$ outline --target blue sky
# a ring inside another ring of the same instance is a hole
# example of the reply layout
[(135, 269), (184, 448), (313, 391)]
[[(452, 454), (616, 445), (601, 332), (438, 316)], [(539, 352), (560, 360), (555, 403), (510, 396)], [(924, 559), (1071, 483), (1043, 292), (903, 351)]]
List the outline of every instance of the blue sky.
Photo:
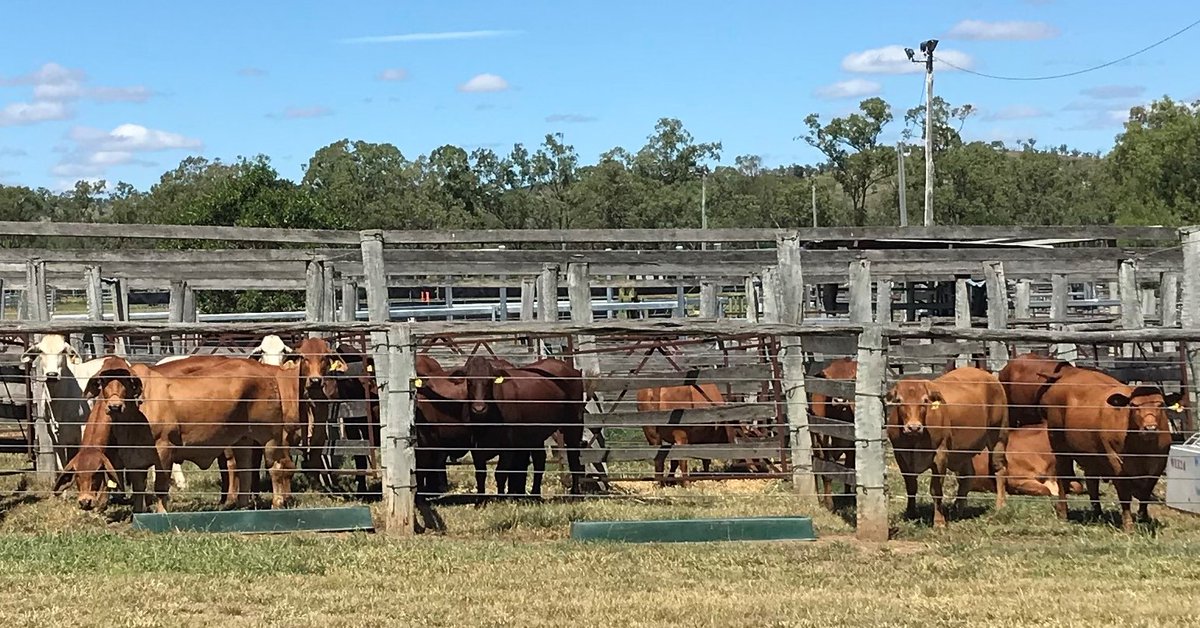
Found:
[[(1200, 17), (1200, 5), (1179, 0), (1138, 3), (1062, 0), (879, 2), (563, 1), (290, 3), (36, 2), (7, 2), (5, 54), (0, 56), (0, 182), (63, 188), (82, 178), (122, 179), (144, 189), (189, 153), (226, 159), (265, 152), (284, 176), (297, 178), (315, 149), (342, 138), (394, 143), (411, 159), (445, 143), (507, 151), (515, 141), (536, 145), (546, 133), (562, 132), (587, 164), (614, 145), (638, 149), (661, 116), (679, 117), (699, 141), (721, 140), (725, 164), (742, 154), (760, 154), (768, 165), (818, 162), (815, 151), (793, 138), (803, 132), (803, 116), (816, 111), (825, 118), (846, 113), (863, 97), (879, 94), (892, 104), (898, 120), (886, 131), (889, 139), (899, 138), (904, 110), (920, 103), (923, 75), (888, 46), (911, 46), (931, 37), (940, 39), (939, 55), (982, 72), (1021, 76), (1062, 73), (1104, 62), (1151, 43)], [(1200, 99), (1194, 63), (1200, 52), (1200, 26), (1135, 59), (1085, 75), (1045, 82), (1004, 82), (938, 67), (934, 90), (954, 104), (973, 103), (981, 111), (964, 129), (968, 138), (1011, 141), (1026, 137), (1087, 150), (1108, 150), (1129, 107), (1163, 96)]]

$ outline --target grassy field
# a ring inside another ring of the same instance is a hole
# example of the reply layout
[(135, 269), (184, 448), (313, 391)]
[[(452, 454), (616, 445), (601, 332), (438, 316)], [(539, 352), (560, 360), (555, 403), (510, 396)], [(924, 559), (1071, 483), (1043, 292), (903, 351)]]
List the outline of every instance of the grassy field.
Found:
[[(1157, 522), (1127, 536), (1110, 522), (1056, 521), (1046, 500), (1014, 498), (1002, 513), (991, 512), (989, 495), (974, 495), (964, 518), (937, 532), (923, 522), (906, 522), (894, 514), (894, 539), (885, 546), (856, 543), (845, 517), (799, 503), (784, 484), (763, 480), (700, 482), (687, 489), (620, 485), (622, 497), (570, 502), (442, 506), (447, 531), (403, 540), (367, 533), (244, 537), (191, 534), (154, 535), (131, 532), (123, 506), (101, 514), (81, 512), (69, 500), (30, 495), (13, 476), (0, 478), (0, 626), (208, 626), (385, 626), (405, 624), (423, 626), (755, 626), (1108, 625), (1147, 626), (1200, 625), (1200, 561), (1200, 518), (1152, 506)], [(821, 539), (814, 543), (743, 543), (632, 545), (573, 542), (567, 539), (570, 520), (800, 513), (813, 515)], [(212, 476), (204, 473), (174, 506), (193, 510), (214, 501)], [(305, 505), (332, 504), (331, 498), (304, 496)], [(461, 469), (453, 478), (466, 491), (468, 475)]]

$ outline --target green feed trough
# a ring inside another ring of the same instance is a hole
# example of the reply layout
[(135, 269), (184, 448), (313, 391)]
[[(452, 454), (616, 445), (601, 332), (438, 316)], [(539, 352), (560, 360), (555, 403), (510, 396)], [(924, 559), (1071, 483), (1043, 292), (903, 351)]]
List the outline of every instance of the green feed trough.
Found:
[(817, 539), (810, 517), (751, 517), (745, 518), (683, 519), (677, 520), (611, 521), (597, 521), (575, 522), (571, 523), (571, 538), (575, 540), (631, 542), (638, 543), (740, 541), (812, 541)]
[(140, 513), (133, 516), (133, 529), (155, 532), (172, 532), (176, 531), (230, 533), (279, 533), (305, 531), (320, 532), (374, 531), (370, 511), (367, 507), (336, 507), (332, 508), (298, 508), (294, 509), (153, 513)]

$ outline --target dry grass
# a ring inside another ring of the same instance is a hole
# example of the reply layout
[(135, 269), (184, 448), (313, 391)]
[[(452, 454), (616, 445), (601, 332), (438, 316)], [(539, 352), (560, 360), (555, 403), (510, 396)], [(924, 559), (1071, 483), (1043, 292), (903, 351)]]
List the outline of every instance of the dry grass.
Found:
[[(623, 497), (570, 502), (443, 506), (439, 509), (448, 526), (446, 533), (399, 540), (376, 534), (257, 536), (182, 534), (153, 535), (131, 532), (120, 507), (111, 509), (118, 520), (77, 510), (69, 501), (20, 493), (11, 478), (0, 478), (0, 626), (28, 625), (334, 626), (544, 626), (1055, 625), (1200, 625), (1200, 562), (1200, 519), (1153, 506), (1158, 523), (1126, 536), (1107, 523), (1059, 522), (1045, 500), (1014, 498), (1003, 513), (990, 512), (990, 495), (975, 496), (965, 518), (942, 532), (894, 516), (896, 539), (885, 546), (859, 545), (842, 517), (799, 503), (782, 484), (768, 481), (700, 482), (689, 488), (652, 489), (640, 484)], [(633, 545), (572, 542), (566, 538), (570, 520), (811, 513), (822, 539), (816, 543)], [(210, 502), (211, 478), (198, 477), (192, 495), (175, 500), (180, 508), (197, 508)], [(332, 503), (331, 499), (305, 496), (304, 505)], [(466, 470), (456, 470), (455, 480), (466, 486)]]

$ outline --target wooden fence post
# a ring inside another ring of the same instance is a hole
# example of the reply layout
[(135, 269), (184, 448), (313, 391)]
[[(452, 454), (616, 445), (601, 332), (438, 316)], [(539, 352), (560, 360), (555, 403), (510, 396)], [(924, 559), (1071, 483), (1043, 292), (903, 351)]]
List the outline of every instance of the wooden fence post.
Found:
[(1032, 285), (1030, 279), (1020, 279), (1015, 283), (1014, 306), (1014, 318), (1021, 320), (1026, 320), (1031, 318), (1030, 304), (1031, 300), (1031, 291)]
[(882, 325), (892, 325), (892, 292), (893, 284), (892, 280), (884, 279), (875, 282), (876, 290), (876, 305), (875, 318), (876, 322)]
[[(1179, 326), (1179, 272), (1163, 272), (1161, 279), (1160, 293), (1161, 309), (1161, 317), (1160, 326), (1164, 328), (1175, 328)], [(1177, 349), (1177, 344), (1173, 342), (1163, 342), (1163, 349), (1164, 353), (1174, 353)]]
[[(103, 289), (100, 266), (88, 264), (85, 268), (85, 287), (88, 315), (88, 321), (99, 321), (103, 319)], [(100, 334), (93, 334), (91, 342), (93, 359), (105, 355), (104, 335)]]
[(770, 323), (776, 323), (780, 321), (778, 276), (778, 272), (776, 267), (766, 267), (762, 270), (761, 279), (761, 284), (762, 288), (761, 292), (763, 316), (762, 314), (762, 321)]
[(358, 300), (358, 287), (357, 283), (349, 279), (343, 278), (341, 289), (341, 309), (339, 313), (339, 320), (343, 322), (353, 322), (357, 320)]
[[(790, 457), (793, 490), (806, 499), (816, 499), (816, 488), (813, 467), (812, 446), (808, 420), (808, 401), (805, 382), (806, 374), (804, 354), (800, 336), (785, 336), (780, 339), (781, 346), (783, 387), (789, 428)], [(791, 325), (802, 324), (804, 291), (798, 235), (793, 233), (777, 238), (777, 293), (779, 322)]]
[[(306, 262), (305, 291), (305, 321), (310, 322), (318, 322), (323, 320), (323, 313), (324, 283), (325, 277), (323, 260), (313, 259)], [(318, 337), (318, 332), (309, 332), (309, 337)]]
[[(48, 402), (48, 395), (44, 384), (34, 380), (30, 386), (33, 399), (33, 417), (36, 450), (35, 455), (36, 477), (39, 483), (47, 486), (54, 481), (58, 463), (47, 410)], [(48, 321), (49, 315), (45, 277), (45, 261), (33, 258), (26, 263), (26, 282), (24, 296), (24, 315), (33, 321)], [(36, 377), (37, 372), (35, 367), (29, 371), (31, 377)], [(34, 335), (32, 342), (39, 342), (42, 335)]]
[[(970, 294), (968, 278), (964, 277), (957, 277), (955, 281), (955, 328), (966, 329), (971, 328)], [(970, 362), (970, 355), (964, 353), (957, 356), (955, 362), (956, 368), (967, 366)]]
[(537, 278), (530, 276), (525, 276), (521, 278), (521, 285), (520, 296), (521, 302), (520, 321), (531, 321), (535, 320), (536, 283)]
[(700, 308), (699, 317), (705, 319), (715, 319), (719, 317), (719, 296), (718, 292), (719, 284), (712, 280), (706, 279), (701, 281), (700, 286)]
[(360, 247), (363, 264), (363, 274), (367, 300), (369, 322), (390, 322), (390, 309), (388, 297), (388, 281), (384, 265), (383, 254), (383, 232), (379, 230), (365, 230), (360, 232)]
[(384, 334), (386, 338), (386, 376), (379, 384), (388, 401), (381, 405), (381, 419), (380, 460), (382, 471), (385, 533), (405, 537), (415, 532), (416, 463), (414, 430), (415, 410), (415, 395), (411, 385), (416, 376), (414, 344), (409, 324), (393, 324)]
[[(1141, 329), (1144, 325), (1144, 317), (1141, 306), (1141, 295), (1139, 291), (1136, 276), (1136, 261), (1131, 259), (1127, 259), (1120, 262), (1118, 270), (1118, 294), (1120, 302), (1120, 321), (1123, 329)], [(1120, 354), (1125, 358), (1134, 358), (1136, 350), (1136, 345), (1132, 343), (1123, 343)]]
[(33, 259), (26, 263), (26, 287), (25, 291), (27, 306), (26, 314), (29, 320), (38, 321), (47, 321), (51, 317), (47, 301), (48, 297), (45, 273), (45, 261), (38, 259)]
[(338, 272), (336, 273), (333, 263), (326, 261), (322, 263), (323, 276), (322, 279), (322, 292), (321, 303), (322, 321), (331, 322), (336, 320), (337, 316), (336, 305)]
[[(984, 263), (988, 305), (988, 328), (996, 330), (1006, 329), (1008, 325), (1008, 305), (1007, 288), (1002, 261)], [(988, 369), (994, 372), (1000, 370), (1008, 361), (1008, 346), (1002, 342), (993, 341), (988, 343)]]
[(509, 320), (508, 303), (509, 299), (507, 283), (508, 280), (507, 275), (500, 275), (500, 281), (502, 284), (499, 289), (498, 300), (498, 308), (499, 312), (498, 321), (503, 322)]
[(544, 264), (538, 285), (538, 320), (555, 323), (559, 319), (558, 302), (558, 280), (559, 266), (555, 264)]
[[(1183, 262), (1181, 323), (1184, 329), (1194, 329), (1200, 326), (1200, 227), (1188, 227), (1180, 230), (1182, 245)], [(1200, 343), (1185, 343), (1189, 371), (1188, 384), (1188, 396), (1190, 412), (1187, 423), (1184, 427), (1185, 431), (1191, 431), (1197, 423), (1196, 413), (1200, 410), (1200, 363)]]
[(849, 315), (851, 323), (858, 324), (868, 324), (872, 322), (872, 306), (870, 261), (866, 259), (859, 259), (849, 263)]
[[(184, 319), (184, 287), (185, 283), (182, 281), (171, 281), (169, 291), (169, 304), (168, 321), (171, 323), (181, 323)], [(175, 334), (171, 334), (170, 338), (172, 354), (177, 355), (183, 354), (183, 343), (182, 338)]]
[(760, 291), (756, 286), (755, 277), (751, 275), (745, 279), (745, 289), (746, 319), (748, 323), (759, 323)]
[(858, 362), (855, 397), (855, 435), (856, 461), (855, 465), (857, 508), (856, 536), (861, 540), (881, 542), (887, 541), (889, 528), (885, 477), (884, 414), (883, 399), (886, 369), (881, 328), (875, 324), (865, 327), (859, 337)]
[[(129, 322), (129, 290), (128, 281), (123, 278), (117, 278), (111, 282), (114, 317), (114, 321), (123, 322)], [(115, 350), (118, 355), (129, 355), (131, 349), (129, 339), (126, 335), (118, 335), (115, 342)]]
[[(1052, 321), (1063, 321), (1050, 324), (1052, 329), (1062, 330), (1067, 328), (1066, 322), (1068, 316), (1069, 286), (1066, 275), (1060, 274), (1053, 274), (1051, 278), (1052, 290), (1050, 309), (1050, 317)], [(1061, 360), (1065, 360), (1073, 363), (1078, 357), (1075, 344), (1070, 343), (1058, 343), (1052, 347), (1053, 356)]]

